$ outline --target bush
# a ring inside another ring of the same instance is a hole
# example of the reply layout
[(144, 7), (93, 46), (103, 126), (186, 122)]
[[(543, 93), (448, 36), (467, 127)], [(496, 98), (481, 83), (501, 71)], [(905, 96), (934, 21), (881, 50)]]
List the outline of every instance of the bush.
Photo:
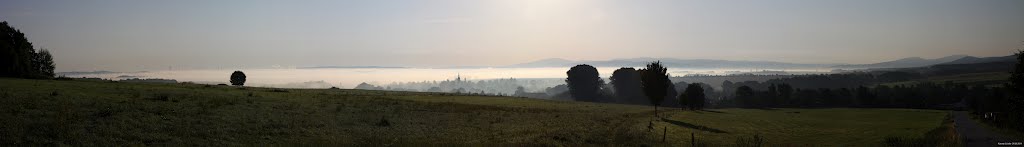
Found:
[(383, 127), (389, 127), (391, 125), (389, 121), (384, 117), (382, 117), (380, 121), (377, 124), (376, 122), (376, 126)]
[(243, 86), (246, 81), (246, 75), (241, 71), (235, 71), (231, 74), (230, 78), (230, 82), (232, 85), (239, 86)]
[(693, 147), (708, 147), (713, 146), (713, 145), (697, 136), (693, 133), (692, 132), (690, 138), (691, 136), (690, 146)]
[(155, 94), (153, 98), (154, 100), (163, 101), (171, 101), (172, 98), (171, 98), (170, 94), (166, 93), (159, 93)]
[(765, 146), (766, 141), (763, 137), (758, 134), (756, 134), (750, 137), (738, 137), (735, 143), (737, 147), (760, 147)]
[(130, 92), (129, 91), (129, 95), (133, 98), (140, 98), (142, 97), (142, 93), (138, 91), (134, 91), (134, 90)]
[(54, 79), (54, 80), (63, 81), (70, 81), (75, 79), (69, 77), (63, 76), (59, 76), (55, 78)]

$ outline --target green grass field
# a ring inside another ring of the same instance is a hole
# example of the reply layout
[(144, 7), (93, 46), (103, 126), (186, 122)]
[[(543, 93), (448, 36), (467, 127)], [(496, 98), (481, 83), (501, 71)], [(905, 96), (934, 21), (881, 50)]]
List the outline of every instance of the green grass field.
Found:
[[(336, 89), (284, 89), (176, 84), (121, 83), (98, 81), (72, 81), (0, 79), (0, 135), (0, 144), (17, 146), (47, 144), (111, 146), (132, 145), (259, 145), (263, 144), (292, 145), (344, 144), (349, 145), (448, 145), (455, 144), (478, 145), (526, 144), (545, 145), (635, 145), (674, 146), (690, 145), (690, 133), (696, 134), (702, 144), (712, 146), (734, 146), (738, 138), (748, 138), (756, 134), (763, 137), (767, 144), (781, 146), (882, 146), (885, 138), (891, 136), (918, 137), (940, 126), (947, 112), (934, 110), (837, 108), (833, 109), (718, 109), (707, 111), (681, 111), (677, 109), (661, 108), (663, 118), (653, 117), (653, 108), (649, 106), (587, 103), (490, 96), (457, 96), (439, 93), (397, 92)], [(667, 134), (665, 142), (661, 142), (663, 132)]]

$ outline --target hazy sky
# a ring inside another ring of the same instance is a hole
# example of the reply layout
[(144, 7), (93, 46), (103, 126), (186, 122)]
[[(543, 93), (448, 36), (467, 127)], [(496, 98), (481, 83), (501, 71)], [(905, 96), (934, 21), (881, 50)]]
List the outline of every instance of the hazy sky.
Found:
[(577, 60), (601, 60), (617, 58), (657, 57), (741, 60), (765, 60), (804, 63), (869, 63), (915, 56), (929, 58), (958, 54), (981, 56), (1008, 56), (1024, 42), (1024, 1), (1016, 0), (732, 0), (683, 1), (679, 0), (414, 0), (308, 1), (201, 0), (197, 1), (107, 0), (27, 0), (23, 1), (3, 0), (0, 4), (0, 19), (23, 31), (36, 46), (50, 49), (55, 55), (58, 71), (117, 70), (121, 71), (204, 68), (208, 69), (322, 66), (327, 65), (366, 65), (440, 67), (455, 66), (506, 65), (548, 58), (561, 58)]

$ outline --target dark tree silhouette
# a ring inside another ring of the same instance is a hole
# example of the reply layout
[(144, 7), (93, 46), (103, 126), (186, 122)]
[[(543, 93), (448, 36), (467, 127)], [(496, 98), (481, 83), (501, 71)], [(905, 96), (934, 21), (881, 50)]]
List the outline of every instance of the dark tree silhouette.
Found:
[(51, 78), (54, 76), (53, 72), (54, 68), (53, 63), (52, 56), (49, 51), (43, 50), (38, 53), (35, 50), (31, 42), (30, 43), (23, 33), (9, 25), (7, 21), (0, 22), (0, 76), (5, 77), (30, 78)]
[(873, 106), (877, 103), (875, 103), (875, 98), (874, 94), (872, 94), (870, 89), (866, 87), (862, 86), (859, 86), (856, 90), (856, 96), (858, 103), (861, 107), (866, 107)]
[(680, 107), (679, 107), (681, 111), (682, 111), (688, 108), (687, 106), (693, 103), (689, 98), (690, 93), (687, 93), (684, 89), (684, 92), (679, 95), (678, 98), (677, 97), (679, 103)]
[(720, 100), (720, 94), (717, 92), (715, 90), (710, 84), (704, 83), (696, 83), (699, 84), (703, 90), (705, 96), (701, 104), (700, 108), (708, 108), (704, 106), (711, 106), (713, 101), (718, 100)]
[(30, 67), (30, 61), (32, 53), (32, 44), (28, 42), (23, 33), (9, 25), (5, 20), (4, 22), (0, 22), (0, 47), (4, 51), (0, 56), (0, 63), (2, 63), (3, 67), (1, 74), (6, 77), (25, 77), (26, 74)]
[(736, 89), (735, 94), (735, 98), (738, 104), (739, 103), (741, 106), (746, 107), (755, 107), (755, 93), (753, 89), (751, 87), (747, 86), (741, 86)]
[(1024, 50), (1022, 50), (1015, 53), (1016, 57), (1016, 63), (1013, 70), (1010, 75), (1009, 80), (1009, 82), (1006, 87), (1009, 88), (1010, 92), (1011, 92), (1017, 95), (1024, 95), (1024, 57), (1021, 56), (1024, 55)]
[(580, 64), (571, 68), (566, 72), (568, 77), (567, 76), (566, 82), (568, 86), (571, 97), (578, 101), (594, 102), (598, 101), (600, 97), (599, 93), (603, 84), (603, 80), (599, 76), (597, 69), (592, 66), (584, 64)]
[(514, 92), (513, 95), (518, 96), (527, 94), (527, 92), (526, 92), (524, 87), (520, 86), (518, 86)]
[(694, 105), (697, 110), (702, 110), (705, 108), (705, 104), (707, 104), (707, 93), (714, 92), (712, 91), (706, 91), (702, 86), (704, 85), (700, 85), (703, 83), (694, 83), (692, 84), (696, 84), (699, 91), (695, 98), (696, 101), (695, 101)]
[(771, 106), (777, 107), (779, 107), (774, 104), (780, 104), (782, 103), (778, 96), (779, 94), (778, 89), (775, 84), (770, 84), (768, 87), (768, 89), (764, 95), (762, 96), (762, 100), (763, 98), (765, 102), (770, 103)]
[(609, 78), (612, 85), (615, 93), (620, 103), (635, 104), (643, 104), (647, 101), (641, 88), (641, 81), (639, 72), (633, 68), (624, 67), (614, 71), (612, 76)]
[(686, 85), (682, 85), (682, 87), (678, 88), (677, 89), (674, 83), (673, 83), (669, 80), (667, 83), (666, 89), (666, 93), (664, 96), (662, 104), (660, 106), (666, 107), (679, 106), (679, 100), (677, 97), (685, 86)]
[(241, 71), (234, 71), (231, 75), (230, 79), (230, 83), (233, 85), (239, 86), (243, 86), (246, 80), (246, 75)]
[[(352, 88), (355, 89), (373, 90), (384, 90), (384, 88), (379, 86), (377, 86), (363, 82)], [(451, 92), (453, 93), (462, 93), (466, 90), (462, 89), (460, 89), (456, 92), (456, 91)]]
[(1009, 117), (1008, 124), (1014, 124), (1009, 126), (1020, 131), (1024, 131), (1024, 105), (1024, 83), (1024, 50), (1019, 50), (1015, 53), (1016, 57), (1016, 62), (1009, 78), (1009, 82), (1006, 87), (1011, 95), (1005, 100), (1009, 103), (1004, 105)]
[(34, 66), (34, 71), (37, 71), (36, 75), (40, 76), (40, 78), (51, 78), (55, 76), (54, 70), (55, 68), (55, 64), (54, 64), (52, 56), (48, 50), (44, 49), (42, 49), (42, 50), (33, 56), (33, 58), (32, 62)]
[(639, 70), (641, 77), (641, 84), (645, 94), (648, 98), (655, 109), (655, 116), (657, 116), (657, 107), (661, 104), (665, 97), (671, 81), (668, 79), (667, 68), (663, 67), (659, 61), (655, 61), (647, 64), (645, 69)]
[(683, 92), (679, 97), (681, 109), (685, 107), (691, 110), (698, 110), (702, 109), (705, 102), (705, 97), (704, 90), (699, 83), (692, 83), (687, 85), (687, 86)]
[(792, 102), (793, 97), (792, 97), (794, 90), (792, 86), (788, 84), (784, 83), (783, 84), (779, 84), (777, 89), (778, 93), (778, 98), (780, 101), (780, 102), (788, 104)]
[(734, 95), (734, 90), (736, 89), (735, 85), (736, 84), (728, 80), (724, 80), (721, 85), (723, 91), (723, 96), (732, 96), (733, 93)]

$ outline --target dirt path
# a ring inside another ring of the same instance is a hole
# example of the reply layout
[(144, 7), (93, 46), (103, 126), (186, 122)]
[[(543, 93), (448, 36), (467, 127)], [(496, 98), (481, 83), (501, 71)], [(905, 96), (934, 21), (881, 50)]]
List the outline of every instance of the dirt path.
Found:
[[(968, 112), (964, 111), (953, 111), (953, 119), (955, 123), (956, 130), (966, 142), (966, 146), (972, 147), (995, 146), (1000, 146), (996, 144), (1002, 142), (1000, 143), (1020, 142), (1020, 140), (1012, 140), (1005, 136), (996, 132), (989, 130), (980, 124), (970, 119)], [(1021, 146), (1020, 144), (1015, 146)]]

